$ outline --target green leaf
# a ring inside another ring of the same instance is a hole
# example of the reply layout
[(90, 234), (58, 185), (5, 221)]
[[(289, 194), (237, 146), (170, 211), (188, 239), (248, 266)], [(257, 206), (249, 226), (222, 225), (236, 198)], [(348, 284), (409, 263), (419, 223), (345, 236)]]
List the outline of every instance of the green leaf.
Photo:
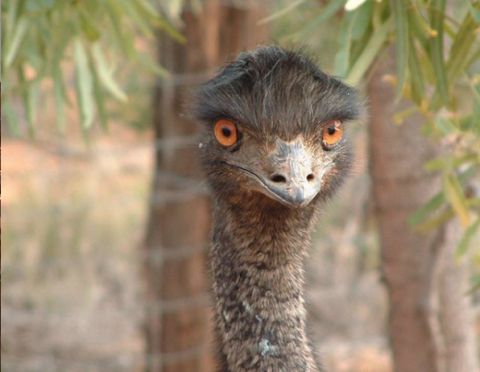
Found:
[(68, 96), (64, 78), (63, 76), (62, 67), (59, 60), (59, 64), (53, 64), (52, 69), (52, 78), (54, 82), (54, 83), (58, 85), (59, 92), (63, 101), (68, 104), (70, 105), (71, 103)]
[(119, 7), (122, 13), (127, 14), (129, 17), (142, 33), (142, 34), (148, 38), (152, 36), (152, 29), (150, 26), (150, 22), (152, 18), (151, 14), (149, 13), (143, 15), (139, 13), (139, 9), (135, 6), (136, 0), (122, 1), (116, 0)]
[(444, 194), (440, 192), (430, 199), (426, 204), (416, 211), (409, 217), (408, 221), (410, 225), (414, 226), (424, 222), (427, 218), (437, 210), (445, 203), (445, 199)]
[(348, 72), (349, 66), (350, 43), (345, 43), (344, 45), (343, 43), (341, 48), (338, 52), (335, 57), (334, 64), (335, 67), (334, 74), (339, 77), (344, 78)]
[[(415, 44), (413, 36), (409, 41), (410, 42), (408, 60), (408, 67), (410, 75), (410, 82), (412, 98), (416, 104), (420, 107), (426, 105), (425, 90), (425, 86), (424, 77), (421, 69), (420, 64), (419, 58), (417, 54), (417, 50)], [(411, 25), (411, 21), (409, 24)]]
[(58, 83), (54, 83), (54, 96), (55, 100), (56, 116), (56, 122), (58, 130), (62, 133), (66, 132), (65, 131), (65, 103), (61, 94), (61, 92), (58, 86)]
[(149, 1), (145, 0), (136, 0), (135, 4), (139, 10), (142, 15), (151, 17), (153, 26), (157, 27), (167, 33), (171, 37), (178, 42), (183, 44), (187, 41), (184, 36), (180, 33), (170, 24), (166, 18), (159, 16), (159, 12), (153, 7)]
[(415, 226), (415, 229), (421, 231), (428, 231), (433, 229), (437, 229), (441, 226), (446, 223), (454, 217), (455, 217), (455, 213), (450, 206), (444, 209), (431, 218), (424, 221)]
[(106, 129), (108, 124), (107, 114), (106, 113), (104, 99), (104, 95), (98, 74), (94, 67), (92, 62), (91, 66), (94, 92), (94, 97), (97, 109), (98, 114), (102, 128)]
[(397, 93), (398, 97), (402, 93), (406, 78), (406, 73), (408, 68), (410, 40), (409, 39), (409, 31), (406, 7), (409, 2), (402, 0), (391, 0), (390, 2), (395, 22), (396, 44), (395, 42), (396, 54), (397, 80)]
[(450, 164), (449, 159), (439, 158), (435, 158), (437, 159), (433, 159), (427, 162), (424, 167), (426, 171), (435, 171), (444, 169), (448, 166), (447, 163)]
[(117, 0), (107, 0), (106, 7), (110, 21), (111, 21), (113, 28), (112, 32), (115, 38), (116, 42), (124, 53), (130, 58), (133, 58), (135, 54), (135, 50), (132, 37), (130, 33), (124, 31), (120, 22), (125, 17), (122, 17), (122, 9), (118, 5)]
[(434, 31), (430, 27), (428, 23), (422, 15), (420, 11), (420, 6), (414, 1), (413, 8), (408, 12), (409, 17), (409, 21), (410, 29), (424, 48), (426, 48), (430, 38), (433, 36)]
[(461, 183), (464, 184), (468, 181), (473, 177), (478, 174), (478, 166), (475, 164), (474, 164), (468, 168), (460, 173), (458, 178)]
[(456, 258), (458, 259), (462, 257), (467, 251), (472, 239), (480, 228), (480, 218), (476, 218), (478, 219), (468, 227), (464, 232), (462, 237), (456, 250)]
[(1, 20), (2, 22), (2, 46), (10, 45), (11, 41), (11, 37), (14, 33), (13, 31), (17, 23), (16, 22), (18, 16), (20, 3), (16, 2), (10, 1), (6, 3), (4, 1), (1, 6), (2, 16)]
[(90, 14), (84, 10), (79, 12), (80, 25), (83, 33), (88, 41), (93, 42), (99, 39), (101, 35), (101, 34)]
[(353, 42), (361, 39), (365, 34), (368, 28), (373, 10), (373, 4), (370, 2), (366, 2), (354, 11), (348, 12), (344, 18), (340, 29), (339, 46), (339, 50), (336, 55), (334, 64), (335, 68), (334, 72), (336, 76), (345, 77), (350, 67), (351, 53), (351, 47)]
[(448, 101), (449, 97), (448, 82), (446, 69), (445, 65), (443, 48), (444, 44), (444, 36), (443, 38), (445, 4), (446, 0), (432, 0), (430, 7), (431, 28), (437, 32), (437, 35), (431, 40), (430, 47), (430, 55), (436, 79), (436, 90), (432, 101), (431, 108), (434, 110)]
[(443, 135), (447, 135), (452, 133), (456, 131), (456, 128), (452, 121), (448, 119), (445, 117), (437, 117), (435, 121), (435, 126)]
[(458, 216), (463, 227), (467, 227), (470, 222), (470, 217), (469, 212), (465, 198), (462, 189), (461, 185), (457, 177), (452, 173), (448, 174), (445, 174), (443, 178), (443, 188), (446, 198)]
[(352, 18), (355, 13), (348, 13), (342, 21), (342, 24), (340, 28), (339, 46), (339, 50), (336, 55), (334, 64), (335, 68), (334, 73), (335, 75), (344, 78), (347, 74), (348, 70), (350, 66), (350, 53), (352, 41), (351, 33), (353, 22), (351, 22)]
[(25, 77), (24, 70), (22, 65), (17, 65), (17, 74), (20, 85), (21, 91), (22, 100), (25, 111), (26, 117), (26, 121), (28, 125), (28, 131), (30, 136), (33, 137), (34, 135), (34, 125), (36, 114), (36, 100), (38, 97), (38, 84), (32, 84), (28, 82)]
[[(428, 171), (451, 170), (459, 167), (463, 165), (471, 162), (475, 162), (479, 160), (475, 154), (466, 154), (459, 157), (453, 157), (450, 155), (428, 161), (425, 165), (424, 168)], [(461, 175), (460, 180), (463, 181), (463, 177)]]
[(83, 43), (79, 38), (75, 38), (74, 43), (74, 54), (76, 73), (76, 78), (77, 98), (80, 110), (80, 115), (82, 128), (85, 130), (89, 129), (93, 123), (94, 115), (93, 88), (92, 75), (89, 67), (88, 58)]
[(5, 60), (5, 68), (8, 68), (12, 63), (16, 56), (22, 41), (27, 31), (28, 27), (28, 22), (24, 17), (20, 17), (17, 22), (14, 29), (11, 44), (6, 47)]
[(407, 107), (404, 109), (395, 113), (393, 117), (393, 120), (394, 124), (401, 125), (404, 123), (407, 118), (418, 112), (418, 107), (414, 105)]
[[(416, 47), (414, 51), (413, 49), (410, 54), (415, 53), (415, 55), (418, 60), (418, 68), (422, 76), (426, 86), (430, 84), (435, 84), (435, 75), (432, 64), (430, 60), (430, 56), (428, 51), (423, 48), (420, 43), (413, 43)], [(424, 106), (422, 111), (428, 110), (428, 106)], [(412, 71), (410, 71), (410, 78), (414, 77)], [(428, 100), (428, 95), (424, 95), (425, 99)], [(415, 40), (418, 41), (418, 39)]]
[(56, 113), (56, 119), (57, 127), (62, 134), (65, 130), (65, 113), (66, 93), (63, 79), (63, 75), (59, 65), (54, 68), (52, 79), (53, 77), (54, 89), (54, 94)]
[[(449, 208), (440, 212), (437, 211), (445, 204), (446, 200), (444, 191), (442, 191), (433, 196), (429, 201), (410, 216), (408, 220), (409, 224), (421, 230), (426, 230), (437, 227), (454, 216), (453, 211)], [(477, 168), (474, 164), (458, 176), (459, 180), (454, 181), (454, 183), (462, 182), (466, 182), (476, 174)], [(458, 185), (453, 187), (458, 189)], [(435, 212), (437, 214), (432, 217)]]
[(363, 52), (351, 68), (346, 79), (347, 83), (352, 85), (356, 85), (364, 75), (378, 55), (385, 42), (393, 24), (392, 18), (390, 17), (377, 29), (373, 31), (372, 36), (369, 40)]
[(266, 17), (262, 18), (261, 20), (257, 22), (257, 25), (261, 25), (269, 23), (288, 14), (289, 13), (294, 9), (304, 2), (306, 0), (295, 0), (283, 8)]
[(127, 96), (119, 86), (114, 79), (112, 74), (112, 70), (108, 67), (102, 52), (98, 43), (92, 46), (92, 54), (95, 61), (95, 65), (98, 72), (99, 78), (105, 88), (117, 99), (122, 102), (128, 101)]
[(152, 60), (148, 55), (143, 53), (139, 53), (138, 62), (142, 65), (147, 69), (157, 75), (164, 78), (169, 78), (170, 75), (168, 71), (160, 65)]
[(367, 1), (364, 3), (354, 11), (350, 13), (353, 13), (351, 31), (351, 38), (356, 41), (361, 39), (364, 35), (367, 30), (370, 23), (373, 11), (373, 2)]
[(449, 85), (451, 86), (456, 82), (458, 78), (465, 70), (469, 62), (469, 56), (471, 49), (474, 44), (477, 32), (475, 27), (475, 23), (470, 13), (467, 13), (455, 37), (449, 54), (449, 58), (446, 66)]
[(15, 136), (21, 135), (20, 134), (20, 127), (19, 120), (18, 116), (13, 109), (9, 101), (6, 97), (2, 97), (2, 115), (5, 115), (5, 120), (8, 127), (11, 133)]

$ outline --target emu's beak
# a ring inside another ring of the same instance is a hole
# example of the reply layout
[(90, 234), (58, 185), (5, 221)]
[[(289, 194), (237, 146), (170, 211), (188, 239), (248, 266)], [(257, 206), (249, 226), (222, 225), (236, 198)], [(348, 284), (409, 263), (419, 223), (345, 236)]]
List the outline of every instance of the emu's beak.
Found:
[(315, 197), (319, 193), (321, 186), (321, 174), (316, 174), (313, 164), (312, 156), (306, 148), (301, 140), (286, 142), (278, 140), (273, 154), (267, 159), (266, 174), (260, 178), (266, 190), (270, 196), (287, 205), (292, 206), (299, 207), (308, 205)]

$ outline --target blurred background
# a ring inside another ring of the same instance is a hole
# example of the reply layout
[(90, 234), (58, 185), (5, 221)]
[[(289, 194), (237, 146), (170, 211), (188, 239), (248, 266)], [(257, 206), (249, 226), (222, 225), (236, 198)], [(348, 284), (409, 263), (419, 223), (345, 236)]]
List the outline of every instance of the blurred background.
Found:
[(356, 163), (346, 186), (324, 209), (307, 265), (306, 301), (312, 342), (327, 371), (479, 372), (480, 295), (478, 291), (480, 267), (480, 3), (476, 1), (268, 0), (2, 0), (2, 217), (1, 369), (8, 371), (214, 371), (208, 276), (206, 272), (210, 225), (209, 193), (197, 161), (197, 126), (186, 115), (189, 93), (242, 51), (270, 42), (290, 48), (304, 48), (326, 72), (336, 75), (358, 88), (370, 108), (367, 119), (352, 125)]

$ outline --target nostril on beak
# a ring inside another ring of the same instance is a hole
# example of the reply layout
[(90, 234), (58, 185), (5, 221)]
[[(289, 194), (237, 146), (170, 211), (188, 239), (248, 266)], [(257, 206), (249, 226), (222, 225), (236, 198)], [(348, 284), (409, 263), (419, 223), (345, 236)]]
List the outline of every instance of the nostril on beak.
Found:
[(273, 174), (270, 179), (274, 182), (277, 183), (286, 183), (287, 180), (286, 179), (283, 175), (277, 174)]
[(309, 173), (311, 174), (307, 175), (307, 179), (308, 181), (312, 181), (316, 178), (315, 177), (313, 173)]

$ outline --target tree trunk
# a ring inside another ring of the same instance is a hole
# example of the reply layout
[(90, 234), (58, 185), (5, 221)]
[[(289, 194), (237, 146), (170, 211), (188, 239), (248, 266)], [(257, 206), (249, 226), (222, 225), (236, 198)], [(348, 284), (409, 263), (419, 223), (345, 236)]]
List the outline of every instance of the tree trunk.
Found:
[(184, 46), (161, 34), (159, 42), (159, 62), (172, 73), (172, 78), (160, 81), (154, 95), (154, 122), (156, 142), (156, 159), (152, 195), (145, 244), (145, 269), (147, 293), (147, 311), (144, 331), (146, 343), (146, 369), (150, 371), (213, 371), (214, 367), (211, 315), (208, 292), (210, 287), (206, 272), (205, 258), (209, 243), (210, 217), (208, 197), (197, 157), (195, 135), (197, 125), (184, 116), (184, 105), (188, 97), (186, 92), (196, 85), (208, 79), (215, 68), (223, 64), (241, 50), (253, 47), (255, 42), (266, 35), (264, 31), (255, 25), (263, 11), (253, 2), (246, 2), (244, 8), (223, 5), (217, 1), (203, 1), (200, 10), (186, 4), (182, 16), (185, 27), (182, 31), (188, 41)]
[(445, 235), (446, 251), (446, 256), (440, 281), (440, 320), (445, 340), (445, 353), (446, 371), (451, 372), (466, 372), (470, 371), (475, 372), (479, 371), (478, 353), (474, 323), (474, 315), (471, 304), (471, 298), (466, 294), (468, 287), (468, 270), (466, 261), (458, 265), (454, 257), (454, 250), (458, 243), (460, 235), (460, 229), (457, 223), (451, 223), (447, 226)]
[(471, 308), (465, 295), (466, 287), (464, 268), (455, 266), (452, 253), (457, 241), (454, 237), (457, 228), (450, 223), (428, 232), (417, 232), (407, 224), (408, 217), (442, 188), (439, 175), (427, 172), (424, 168), (424, 163), (439, 153), (438, 146), (427, 140), (421, 132), (421, 126), (425, 120), (418, 114), (408, 118), (400, 125), (395, 125), (392, 120), (394, 112), (408, 106), (406, 101), (395, 105), (394, 88), (384, 78), (385, 74), (395, 74), (393, 54), (391, 50), (379, 59), (368, 87), (371, 106), (370, 134), (371, 172), (376, 216), (379, 228), (382, 257), (382, 270), (390, 301), (389, 329), (395, 369), (399, 372), (471, 372), (478, 371), (475, 351)]

